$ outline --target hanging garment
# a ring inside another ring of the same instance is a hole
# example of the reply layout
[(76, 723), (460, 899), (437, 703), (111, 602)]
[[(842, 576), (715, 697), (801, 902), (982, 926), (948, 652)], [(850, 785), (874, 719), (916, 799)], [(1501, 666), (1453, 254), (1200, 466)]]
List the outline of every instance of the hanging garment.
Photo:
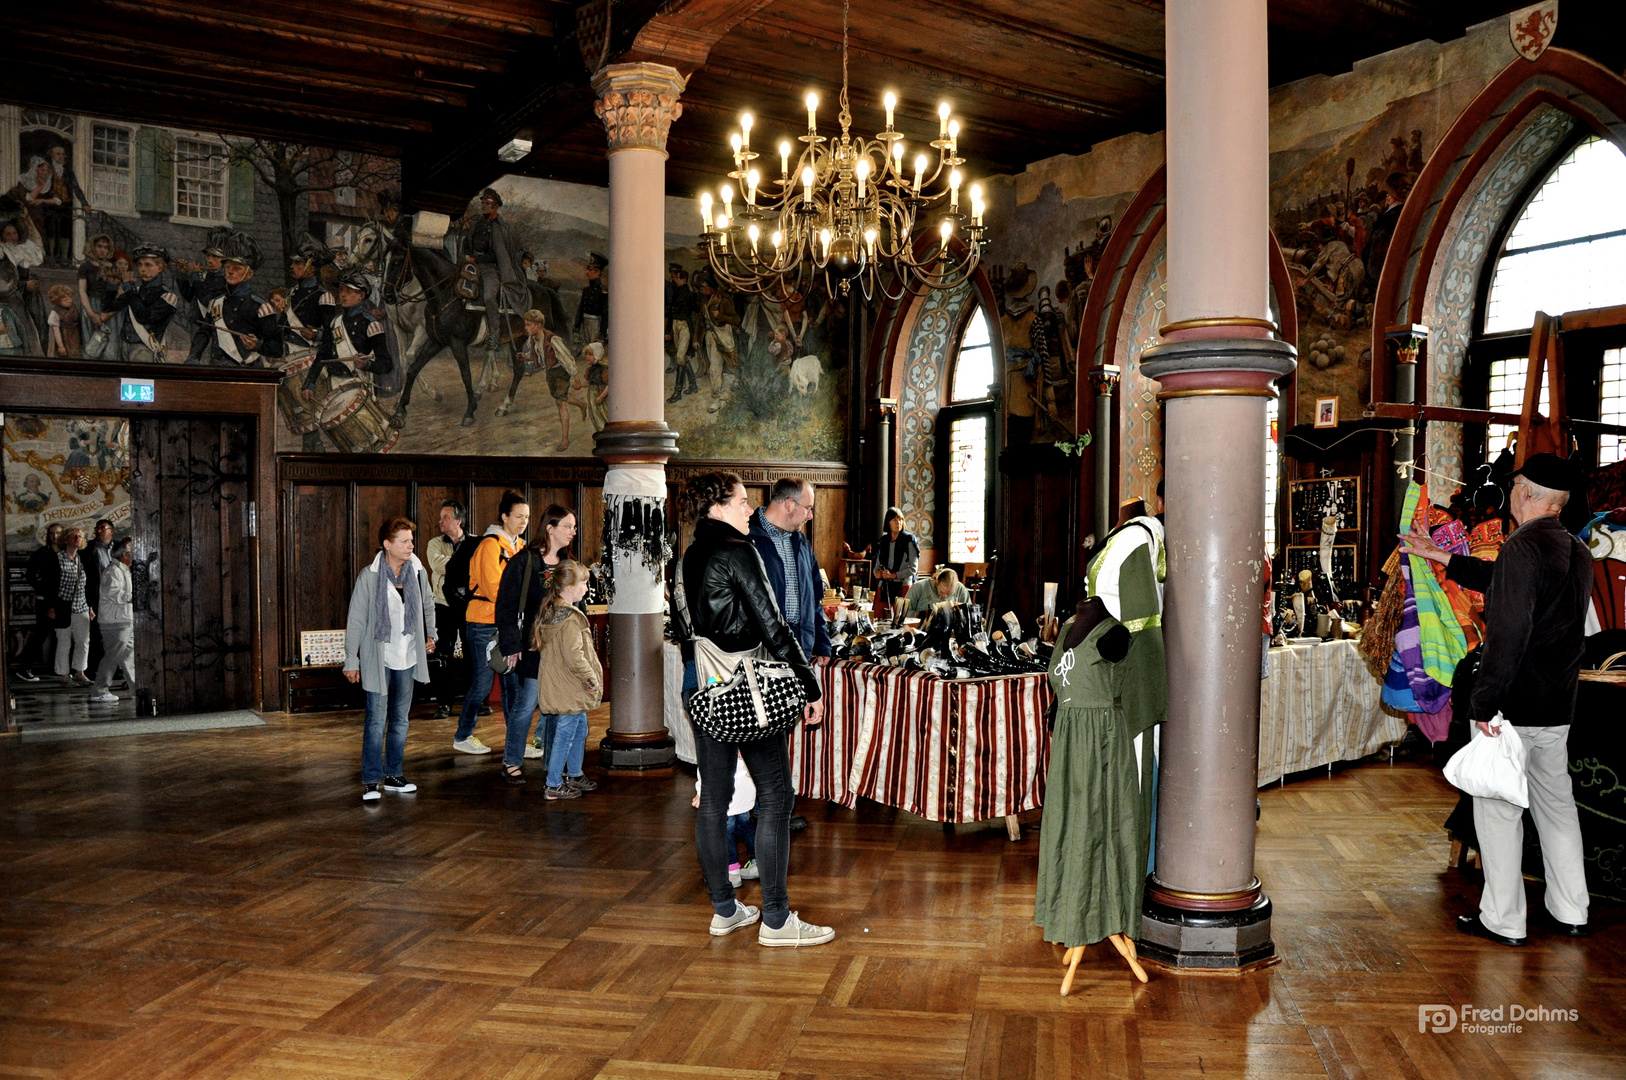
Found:
[[(1427, 561), (1416, 555), (1409, 555), (1403, 560), (1402, 569), (1407, 578), (1409, 598), (1415, 609), (1416, 634), (1413, 638), (1403, 616), (1403, 629), (1397, 643), (1423, 712), (1436, 712), (1446, 699), (1456, 665), (1468, 651), (1466, 638), (1456, 620), (1450, 601)], [(1428, 509), (1426, 484), (1409, 484), (1401, 520), (1412, 522), (1414, 531), (1427, 531)], [(1437, 685), (1433, 689), (1423, 684), (1425, 679)], [(1417, 655), (1414, 661), (1411, 651), (1414, 640)]]
[[(1121, 623), (1107, 615), (1072, 650), (1055, 650), (1049, 680), (1058, 700), (1040, 841), (1034, 922), (1043, 929), (1045, 939), (1071, 947), (1095, 943), (1114, 933), (1135, 934), (1139, 931), (1143, 888), (1149, 851), (1154, 784), (1150, 741), (1134, 737), (1155, 722), (1126, 708), (1125, 689), (1139, 681), (1167, 682), (1163, 671), (1138, 666), (1122, 641)], [(1063, 642), (1073, 622), (1061, 628)]]

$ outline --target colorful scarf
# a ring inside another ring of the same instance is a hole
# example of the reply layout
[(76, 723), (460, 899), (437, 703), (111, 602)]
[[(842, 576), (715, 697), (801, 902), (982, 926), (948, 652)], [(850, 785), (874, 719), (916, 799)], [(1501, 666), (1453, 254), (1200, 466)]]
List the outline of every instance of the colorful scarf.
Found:
[[(1408, 675), (1416, 689), (1421, 675), (1449, 691), (1457, 664), (1468, 652), (1467, 640), (1454, 613), (1451, 601), (1427, 561), (1416, 555), (1409, 555), (1402, 565), (1408, 584), (1408, 604), (1415, 604), (1419, 665), (1406, 656)], [(1413, 481), (1408, 488), (1401, 519), (1411, 521), (1415, 531), (1428, 532), (1428, 506), (1426, 487)], [(1437, 712), (1440, 706), (1424, 703), (1424, 712)], [(1403, 613), (1402, 637), (1407, 634)]]

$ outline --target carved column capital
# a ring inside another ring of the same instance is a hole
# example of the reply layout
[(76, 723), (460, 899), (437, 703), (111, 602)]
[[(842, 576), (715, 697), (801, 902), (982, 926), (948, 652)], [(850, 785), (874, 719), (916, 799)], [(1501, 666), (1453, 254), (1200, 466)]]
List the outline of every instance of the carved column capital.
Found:
[(1114, 393), (1121, 379), (1121, 369), (1116, 365), (1102, 365), (1088, 370), (1088, 377), (1096, 394), (1100, 396), (1109, 396)]
[(675, 68), (655, 63), (608, 64), (593, 77), (592, 86), (597, 96), (594, 112), (605, 124), (609, 152), (627, 149), (651, 149), (665, 154), (670, 124), (682, 115), (682, 106), (678, 100), (686, 85), (686, 79)]

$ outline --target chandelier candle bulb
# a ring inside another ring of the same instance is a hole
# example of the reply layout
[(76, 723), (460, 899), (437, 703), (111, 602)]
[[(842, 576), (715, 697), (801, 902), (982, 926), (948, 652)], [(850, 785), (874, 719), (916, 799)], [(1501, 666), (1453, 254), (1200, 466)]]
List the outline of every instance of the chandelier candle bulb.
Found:
[(747, 173), (748, 193), (748, 203), (753, 207), (756, 205), (757, 195), (760, 179), (760, 174), (756, 169), (752, 169)]
[(946, 139), (948, 136), (948, 128), (950, 112), (950, 105), (946, 102), (942, 102), (938, 108), (938, 113), (940, 121), (940, 139)]
[(948, 151), (951, 156), (957, 152), (957, 138), (960, 126), (958, 122), (950, 120), (947, 131), (949, 144)]
[(820, 239), (823, 250), (824, 257), (828, 260), (831, 242), (831, 233), (829, 229), (823, 229), (820, 233)]
[(747, 112), (740, 115), (740, 121), (743, 147), (748, 150), (750, 141), (750, 135), (753, 124), (753, 118), (751, 114)]
[(771, 235), (771, 239), (773, 246), (777, 252), (782, 245), (784, 237), (782, 231), (776, 229)]
[(734, 157), (738, 165), (743, 145), (743, 140), (741, 134), (737, 132), (731, 135), (730, 143)]
[(872, 227), (865, 230), (864, 236), (870, 259), (873, 260), (875, 253), (875, 246), (877, 235), (877, 230)]
[(953, 231), (953, 221), (950, 217), (945, 217), (940, 224), (940, 230), (942, 250), (946, 252), (951, 235)]
[(903, 141), (901, 139), (893, 143), (892, 148), (892, 155), (894, 172), (901, 179), (903, 172), (903, 168), (902, 163), (905, 152)]
[(791, 147), (788, 140), (782, 140), (778, 147), (781, 159), (782, 171), (782, 179), (788, 182), (789, 170), (789, 158)]
[(867, 156), (859, 160), (855, 168), (855, 173), (857, 181), (857, 198), (861, 203), (865, 198), (866, 183), (870, 170), (870, 163)]
[(951, 201), (950, 205), (952, 210), (957, 210), (959, 203), (959, 189), (962, 181), (962, 177), (958, 170), (951, 171), (949, 180)]
[(753, 223), (748, 226), (747, 233), (750, 243), (753, 255), (755, 255), (757, 250), (757, 244), (760, 234), (759, 230), (756, 224)]
[(884, 97), (883, 101), (886, 115), (886, 128), (887, 132), (891, 132), (894, 127), (894, 113), (897, 101), (896, 95), (891, 92), (887, 92)]
[(802, 176), (802, 180), (804, 187), (804, 201), (810, 205), (812, 204), (812, 192), (815, 175), (812, 167), (808, 166), (803, 169)]
[(808, 123), (809, 135), (816, 134), (816, 110), (819, 103), (819, 99), (817, 95), (813, 93), (809, 93), (805, 100), (808, 117)]
[(927, 163), (927, 157), (923, 154), (919, 154), (915, 159), (915, 167), (913, 189), (916, 195), (919, 195), (922, 185), (923, 176)]
[(700, 213), (702, 218), (703, 232), (709, 230), (712, 220), (711, 211), (713, 200), (710, 192), (702, 192), (699, 197)]

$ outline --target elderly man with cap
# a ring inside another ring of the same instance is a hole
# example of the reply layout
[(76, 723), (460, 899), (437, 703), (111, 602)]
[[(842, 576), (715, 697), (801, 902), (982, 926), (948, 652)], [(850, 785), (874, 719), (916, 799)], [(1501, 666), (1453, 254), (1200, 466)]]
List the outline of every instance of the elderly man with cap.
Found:
[(103, 313), (119, 313), (114, 325), (113, 357), (123, 361), (165, 362), (164, 337), (181, 303), (181, 299), (165, 282), (163, 277), (169, 258), (167, 250), (160, 245), (143, 243), (135, 246), (131, 253), (135, 260), (138, 281), (109, 282)]
[(586, 272), (586, 282), (582, 289), (573, 328), (582, 347), (597, 341), (604, 341), (606, 337), (608, 300), (603, 281), (603, 272), (608, 268), (609, 262), (606, 256), (598, 252), (590, 252)]
[[(1498, 714), (1515, 727), (1525, 748), (1530, 810), (1539, 834), (1546, 879), (1545, 904), (1553, 930), (1575, 938), (1589, 933), (1587, 891), (1578, 818), (1568, 764), (1567, 741), (1577, 696), (1578, 673), (1584, 657), (1584, 623), (1594, 580), (1589, 550), (1560, 524), (1558, 515), (1583, 480), (1574, 464), (1549, 453), (1533, 454), (1515, 474), (1508, 507), (1517, 525), (1493, 562), (1447, 553), (1422, 534), (1401, 537), (1407, 552), (1446, 565), (1448, 578), (1469, 589), (1484, 592), (1486, 628), (1477, 678), (1470, 697), (1473, 720), (1485, 736), (1500, 737), (1487, 723)], [(1507, 945), (1523, 945), (1527, 935), (1526, 901), (1523, 879), (1523, 809), (1501, 799), (1474, 797), (1474, 818), (1484, 869), (1484, 884), (1478, 914), (1458, 916), (1458, 930)]]
[(370, 284), (365, 273), (352, 267), (341, 275), (339, 287), (339, 305), (336, 312), (332, 309), (318, 348), (316, 361), (308, 371), (300, 392), (308, 400), (314, 400), (314, 387), (319, 376), (324, 370), (332, 377), (335, 388), (359, 383), (358, 371), (368, 371), (376, 377), (393, 371), (395, 366), (386, 327), (366, 302)]
[(494, 368), (500, 343), (516, 336), (520, 329), (520, 314), (530, 307), (530, 294), (523, 281), (519, 248), (507, 224), (499, 217), (503, 199), (493, 188), (484, 188), (479, 195), (480, 214), (467, 229), (463, 249), (464, 258), (477, 268), (487, 327), (486, 346), (488, 369)]
[(222, 270), (227, 290), (208, 305), (214, 336), (211, 360), (217, 364), (262, 367), (266, 358), (280, 358), (284, 350), (282, 317), (273, 305), (253, 288), (252, 279), (261, 259), (258, 243), (246, 233), (234, 232), (225, 242)]

